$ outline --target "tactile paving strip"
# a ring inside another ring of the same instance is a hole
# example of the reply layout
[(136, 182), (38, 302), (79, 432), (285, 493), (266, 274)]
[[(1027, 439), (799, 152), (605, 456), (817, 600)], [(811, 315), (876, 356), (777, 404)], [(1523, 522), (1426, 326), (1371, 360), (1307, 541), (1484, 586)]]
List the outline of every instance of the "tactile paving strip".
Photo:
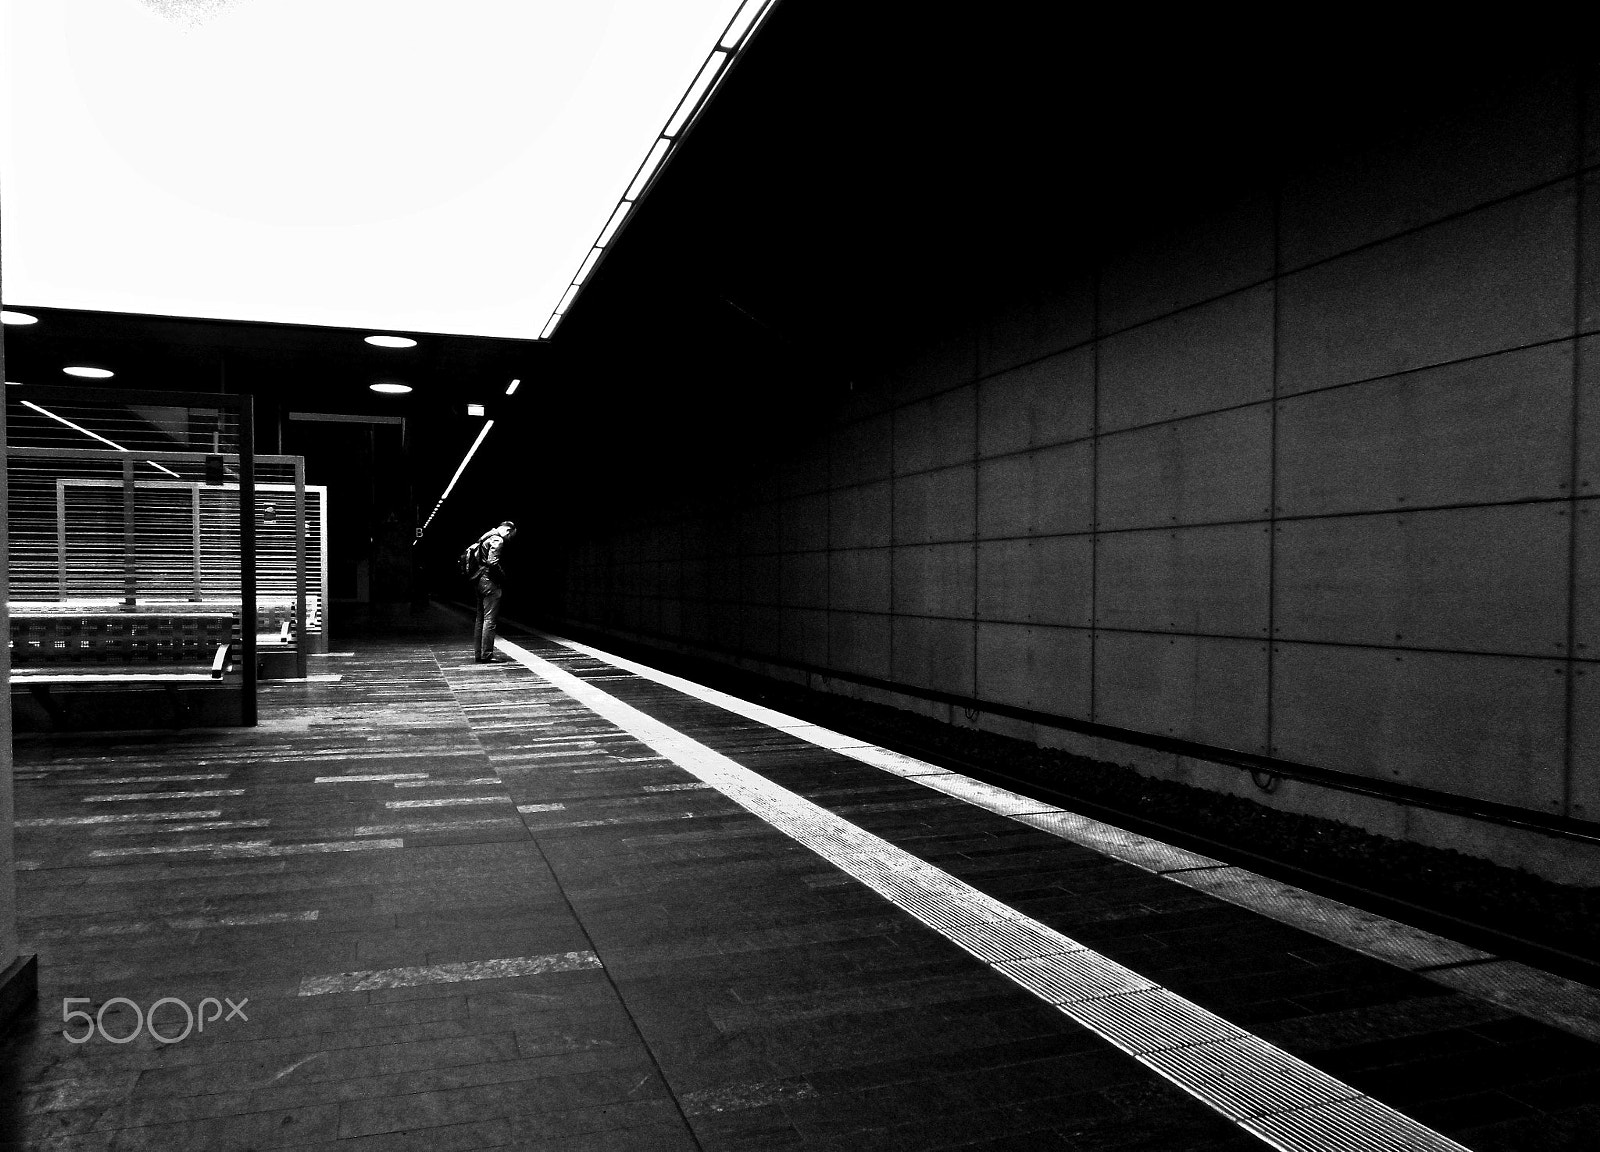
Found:
[[(1164, 991), (1144, 977), (1090, 950), (807, 799), (780, 786), (593, 685), (502, 639), (499, 647), (542, 678), (880, 894), (1028, 990), (1052, 1004), (1208, 1106), (1285, 1152), (1324, 1152), (1336, 1148), (1425, 1148), (1429, 1152), (1468, 1152), (1463, 1147), (1286, 1052), (1177, 997), (1150, 1000), (1148, 1017), (1130, 1009), (1132, 993)], [(1021, 931), (1058, 936), (1066, 950), (1054, 954), (999, 961), (989, 957), (1006, 935), (981, 931), (984, 925), (1020, 926)], [(1235, 1038), (1152, 1048), (1151, 1039), (1209, 1029), (1233, 1029)], [(696, 697), (724, 696), (670, 677)], [(1342, 1111), (1326, 1109), (1337, 1102), (1362, 1104)], [(569, 645), (606, 660), (606, 654)]]

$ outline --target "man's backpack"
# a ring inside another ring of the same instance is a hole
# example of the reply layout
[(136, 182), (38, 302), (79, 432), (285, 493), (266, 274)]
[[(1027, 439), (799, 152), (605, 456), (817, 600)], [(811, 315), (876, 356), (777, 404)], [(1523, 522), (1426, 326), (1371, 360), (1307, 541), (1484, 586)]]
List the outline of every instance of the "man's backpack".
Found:
[(476, 541), (458, 556), (457, 564), (458, 572), (465, 579), (475, 579), (482, 567), (481, 541)]

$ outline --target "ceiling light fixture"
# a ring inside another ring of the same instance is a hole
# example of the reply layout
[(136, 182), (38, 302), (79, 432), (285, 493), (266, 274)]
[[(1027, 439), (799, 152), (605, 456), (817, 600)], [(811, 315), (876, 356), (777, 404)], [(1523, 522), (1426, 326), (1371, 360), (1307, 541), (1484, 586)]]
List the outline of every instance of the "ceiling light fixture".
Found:
[(620, 229), (633, 206), (645, 193), (679, 142), (698, 117), (729, 70), (728, 65), (748, 43), (751, 33), (775, 6), (777, 0), (745, 0), (726, 27), (716, 46), (711, 51), (637, 170), (626, 191), (583, 261), (540, 334), (539, 340), (549, 340), (576, 299), (579, 291)]
[(99, 379), (111, 378), (115, 375), (113, 371), (101, 368), (85, 366), (69, 366), (62, 369), (65, 374), (77, 377)]
[(370, 385), (370, 390), (379, 393), (397, 395), (407, 394), (413, 391), (412, 386), (397, 382), (378, 382)]
[(370, 335), (364, 338), (366, 343), (379, 347), (392, 348), (408, 348), (417, 346), (417, 340), (405, 337), (382, 335)]
[(520, 379), (513, 379), (506, 388), (505, 395), (510, 396), (514, 395), (520, 384)]
[(481, 417), (485, 415), (485, 406), (480, 403), (468, 403), (466, 407), (468, 417)]
[(23, 312), (10, 310), (0, 310), (0, 321), (7, 325), (22, 326), (38, 323), (37, 317)]

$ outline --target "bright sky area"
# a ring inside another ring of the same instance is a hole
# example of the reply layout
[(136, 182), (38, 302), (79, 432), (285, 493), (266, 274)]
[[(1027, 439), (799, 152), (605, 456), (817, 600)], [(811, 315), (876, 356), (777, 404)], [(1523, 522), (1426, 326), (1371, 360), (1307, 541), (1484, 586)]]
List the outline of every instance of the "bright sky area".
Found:
[(740, 0), (93, 0), (5, 0), (0, 62), (6, 104), (0, 142), (0, 238), (5, 304), (501, 337), (537, 338), (674, 108), (739, 6)]

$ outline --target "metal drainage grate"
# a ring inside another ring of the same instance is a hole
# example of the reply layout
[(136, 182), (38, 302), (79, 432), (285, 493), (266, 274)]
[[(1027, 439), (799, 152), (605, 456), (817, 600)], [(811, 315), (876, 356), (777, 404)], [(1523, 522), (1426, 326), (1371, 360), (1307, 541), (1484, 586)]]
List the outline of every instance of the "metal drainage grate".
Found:
[(1061, 1010), (1131, 1054), (1140, 1055), (1156, 1051), (1245, 1037), (1247, 1033), (1215, 1015), (1164, 989), (1157, 989), (1064, 1005)]
[(1139, 1059), (1231, 1119), (1237, 1120), (1360, 1096), (1360, 1092), (1252, 1035), (1237, 1039), (1146, 1053)]
[(1152, 982), (1114, 962), (1093, 952), (1083, 951), (1053, 956), (998, 963), (995, 967), (1016, 982), (1052, 1004), (1064, 1004), (1116, 995), (1156, 987)]
[(958, 926), (946, 930), (946, 936), (977, 957), (991, 963), (1048, 956), (1084, 950), (1083, 946), (1062, 934), (1043, 925), (1010, 921)]
[(1242, 1126), (1282, 1152), (1470, 1152), (1466, 1147), (1371, 1098), (1364, 1097), (1243, 1120)]

